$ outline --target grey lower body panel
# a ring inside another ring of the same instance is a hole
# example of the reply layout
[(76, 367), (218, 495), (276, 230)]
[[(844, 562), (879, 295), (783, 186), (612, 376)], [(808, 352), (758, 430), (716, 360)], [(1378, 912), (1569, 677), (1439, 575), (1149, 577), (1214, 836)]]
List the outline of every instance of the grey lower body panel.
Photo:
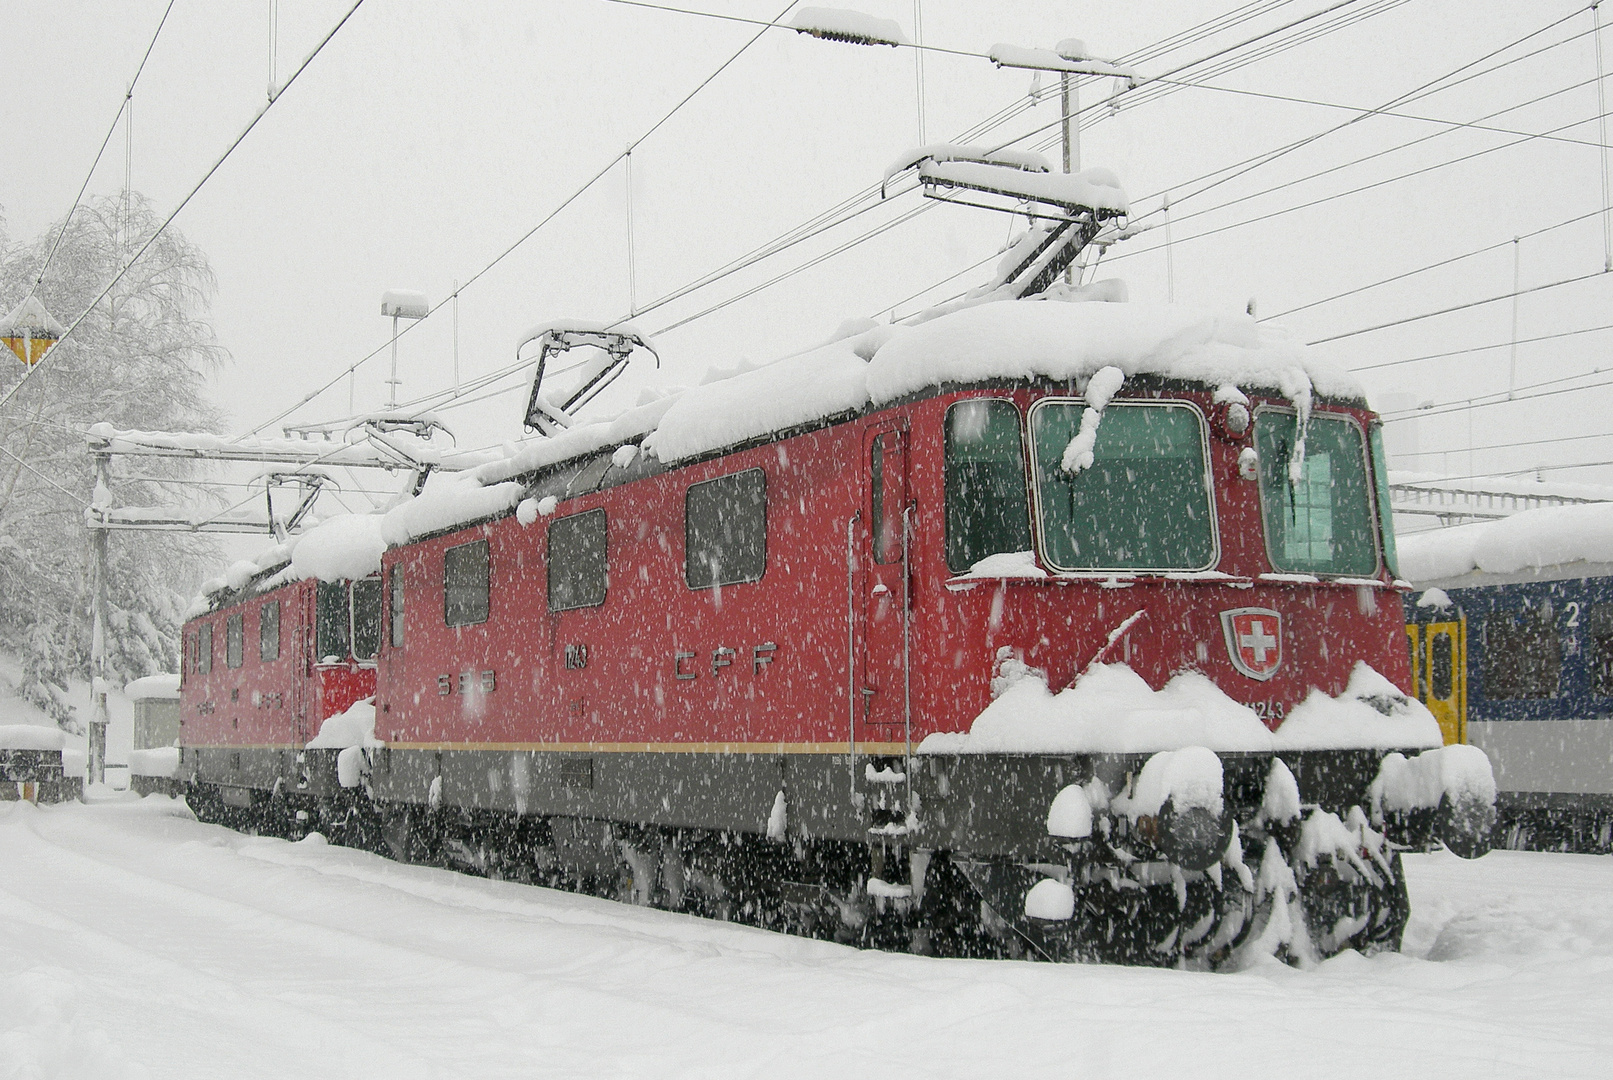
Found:
[(1613, 759), (1613, 718), (1562, 720), (1468, 721), (1468, 741), (1485, 751), (1491, 761), (1499, 791), (1508, 793), (1613, 794), (1613, 771), (1608, 768)]
[(852, 760), (849, 755), (807, 754), (610, 752), (606, 753), (482, 750), (407, 750), (382, 748), (374, 754), (370, 789), (377, 800), (422, 805), (452, 806), (524, 816), (558, 816), (605, 819), (658, 826), (766, 833), (780, 792), (785, 794), (784, 818), (788, 833), (805, 838), (860, 838), (866, 829), (853, 792)]

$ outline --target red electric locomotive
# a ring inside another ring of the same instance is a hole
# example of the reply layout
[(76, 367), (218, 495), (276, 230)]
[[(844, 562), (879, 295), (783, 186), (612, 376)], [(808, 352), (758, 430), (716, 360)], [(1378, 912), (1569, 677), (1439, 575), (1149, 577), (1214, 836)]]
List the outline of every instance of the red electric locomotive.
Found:
[(189, 620), (184, 628), (181, 697), (182, 764), (191, 785), (190, 802), (200, 818), (280, 831), (297, 828), (326, 802), (334, 808), (341, 800), (332, 757), (304, 749), (324, 721), (375, 693), (375, 660), (381, 625), (379, 578), (348, 581), (291, 580), (287, 561), (276, 561), (234, 590), (225, 586), (209, 593), (208, 611)]
[[(391, 854), (862, 943), (945, 953), (1221, 964), (1252, 952), (1315, 956), (1350, 947), (1397, 947), (1408, 910), (1398, 851), (1442, 841), (1468, 856), (1484, 850), (1495, 797), (1487, 762), (1469, 747), (1443, 747), (1435, 720), (1403, 692), (1409, 677), (1378, 424), (1347, 376), (1263, 331), (1250, 319), (1115, 302), (1115, 289), (1072, 290), (1056, 284), (1065, 264), (1124, 207), (1091, 176), (1035, 192), (1061, 213), (1016, 247), (997, 289), (903, 326), (852, 328), (829, 346), (642, 405), (607, 423), (578, 424), (571, 412), (618, 372), (641, 339), (579, 324), (545, 330), (528, 422), (546, 435), (499, 462), (435, 482), (383, 518), (380, 576), (354, 582), (353, 649), (333, 654), (355, 680), (374, 653), (374, 732), (340, 797), (308, 775), (307, 730), (275, 706), (225, 700), (227, 678), (196, 672), (198, 634), (238, 636), (265, 598), (241, 599), (188, 626), (185, 757), (196, 800), (243, 784), (384, 842)], [(569, 397), (541, 393), (546, 357), (583, 344), (600, 350)], [(317, 638), (326, 585), (284, 586)], [(291, 673), (312, 675), (324, 650), (297, 647)], [(925, 183), (965, 181), (932, 161)], [(260, 743), (236, 732), (261, 714)]]

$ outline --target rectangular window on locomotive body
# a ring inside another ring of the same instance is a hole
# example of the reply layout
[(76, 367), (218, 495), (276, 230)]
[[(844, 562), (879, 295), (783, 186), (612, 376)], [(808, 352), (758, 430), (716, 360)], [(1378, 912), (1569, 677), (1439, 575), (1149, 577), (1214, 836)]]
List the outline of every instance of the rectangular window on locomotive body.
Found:
[(605, 510), (600, 508), (552, 521), (547, 530), (547, 595), (549, 611), (554, 612), (599, 606), (605, 602), (608, 585), (607, 523)]
[(1013, 402), (1005, 399), (977, 398), (956, 402), (947, 411), (945, 423), (945, 538), (947, 566), (954, 573), (965, 573), (987, 556), (1032, 551), (1029, 504), (1020, 412)]
[(401, 648), (405, 641), (405, 576), (402, 563), (394, 565), (390, 570), (388, 578), (389, 588), (389, 612), (388, 626), (390, 647)]
[(482, 539), (448, 548), (444, 555), (444, 617), (446, 626), (457, 627), (482, 624), (488, 620), (490, 608), (490, 562), (488, 540)]
[(353, 657), (362, 662), (373, 662), (380, 645), (382, 630), (382, 584), (379, 577), (369, 577), (351, 582), (351, 640)]
[(1109, 402), (1098, 418), (1090, 465), (1065, 467), (1069, 449), (1089, 422), (1085, 400), (1048, 398), (1035, 403), (1029, 417), (1038, 528), (1045, 560), (1055, 569), (1079, 573), (1200, 571), (1214, 568), (1219, 556), (1204, 420), (1195, 406), (1184, 402)]
[(212, 667), (212, 645), (213, 631), (212, 624), (208, 623), (200, 626), (197, 631), (196, 640), (195, 669), (198, 674), (209, 674)]
[(351, 615), (349, 590), (346, 582), (329, 582), (319, 581), (317, 585), (315, 643), (315, 659), (317, 663), (336, 663), (346, 661), (350, 654)]
[(226, 624), (226, 666), (231, 669), (236, 669), (242, 666), (244, 658), (244, 621), (243, 614), (238, 612), (227, 617)]
[(1298, 417), (1293, 411), (1261, 407), (1255, 417), (1255, 446), (1259, 460), (1259, 481), (1268, 557), (1278, 571), (1359, 577), (1377, 575), (1379, 563), (1372, 483), (1367, 472), (1367, 448), (1360, 427), (1350, 418), (1313, 412), (1303, 434), (1303, 451), (1299, 449)]
[(766, 569), (767, 487), (765, 470), (755, 468), (691, 485), (685, 493), (685, 575), (687, 587), (694, 590), (759, 581)]
[(264, 662), (272, 662), (278, 659), (281, 651), (280, 632), (280, 602), (276, 600), (265, 602), (260, 609), (259, 620), (259, 646), (260, 660)]

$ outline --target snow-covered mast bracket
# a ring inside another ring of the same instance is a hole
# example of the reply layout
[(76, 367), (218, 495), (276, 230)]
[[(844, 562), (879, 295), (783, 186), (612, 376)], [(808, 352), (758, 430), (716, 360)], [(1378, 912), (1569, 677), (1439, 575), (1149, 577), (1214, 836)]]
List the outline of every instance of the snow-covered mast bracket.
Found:
[(1071, 174), (1055, 173), (1045, 158), (1036, 153), (939, 144), (918, 149), (892, 165), (886, 172), (886, 183), (907, 170), (915, 170), (925, 197), (1023, 216), (1049, 224), (1031, 233), (1010, 252), (1014, 263), (999, 275), (1004, 292), (1016, 298), (1034, 295), (1048, 289), (1110, 222), (1126, 217), (1130, 205), (1112, 172), (1098, 167)]
[[(537, 364), (525, 417), (526, 428), (550, 437), (574, 424), (575, 413), (590, 402), (619, 377), (635, 349), (644, 349), (654, 356), (659, 367), (659, 356), (645, 337), (629, 328), (612, 329), (606, 324), (573, 322), (546, 324), (529, 331), (517, 346), (517, 360), (528, 345), (539, 341)], [(569, 388), (554, 396), (543, 395), (545, 375), (558, 374), (547, 369), (550, 357), (581, 346), (597, 349), (597, 355), (572, 369), (576, 378)]]

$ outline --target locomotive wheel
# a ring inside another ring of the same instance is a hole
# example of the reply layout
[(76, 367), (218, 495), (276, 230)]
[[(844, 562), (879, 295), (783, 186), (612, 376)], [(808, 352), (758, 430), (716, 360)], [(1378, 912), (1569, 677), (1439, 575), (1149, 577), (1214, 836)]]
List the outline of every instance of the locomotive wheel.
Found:
[(225, 817), (225, 807), (217, 791), (207, 784), (196, 783), (189, 786), (184, 795), (187, 804), (199, 822), (211, 824), (223, 824)]
[(396, 861), (403, 863), (431, 863), (431, 845), (426, 831), (425, 812), (422, 808), (406, 805), (382, 805), (381, 812), (381, 833), (387, 853)]
[(1296, 867), (1296, 875), (1305, 916), (1318, 957), (1324, 959), (1352, 947), (1364, 953), (1398, 950), (1409, 914), (1409, 899), (1399, 852), (1393, 854), (1387, 875), (1378, 864), (1370, 864), (1380, 879), (1377, 883), (1363, 878), (1358, 871), (1332, 856), (1322, 857), (1315, 868)]
[(1388, 881), (1372, 891), (1372, 918), (1368, 925), (1353, 939), (1352, 943), (1358, 950), (1368, 954), (1384, 951), (1399, 951), (1410, 912), (1409, 894), (1399, 851), (1392, 854)]

